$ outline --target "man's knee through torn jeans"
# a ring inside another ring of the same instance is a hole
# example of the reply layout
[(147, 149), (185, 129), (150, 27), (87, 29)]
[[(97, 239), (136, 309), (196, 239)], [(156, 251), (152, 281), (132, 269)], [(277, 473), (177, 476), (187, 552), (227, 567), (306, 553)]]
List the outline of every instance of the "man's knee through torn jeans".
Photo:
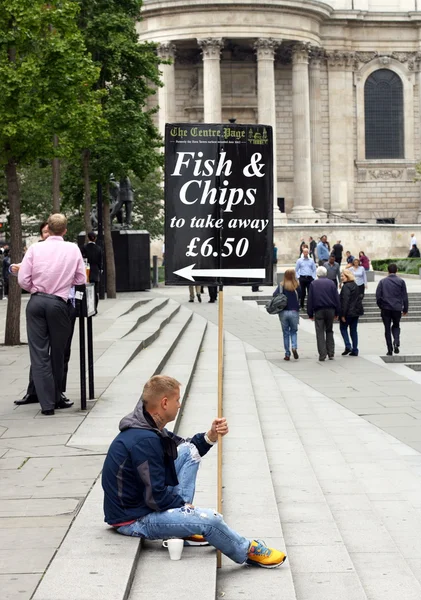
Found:
[[(124, 535), (154, 539), (183, 538), (193, 535), (203, 535), (211, 545), (215, 547), (234, 561), (241, 564), (246, 560), (250, 541), (229, 528), (223, 520), (222, 515), (211, 509), (185, 506), (180, 508), (159, 512), (153, 512), (129, 525), (120, 526), (117, 531)], [(193, 503), (195, 488), (196, 478), (201, 459), (196, 447), (190, 443), (184, 443), (178, 447), (178, 455), (175, 464), (179, 485), (173, 488), (188, 504)]]

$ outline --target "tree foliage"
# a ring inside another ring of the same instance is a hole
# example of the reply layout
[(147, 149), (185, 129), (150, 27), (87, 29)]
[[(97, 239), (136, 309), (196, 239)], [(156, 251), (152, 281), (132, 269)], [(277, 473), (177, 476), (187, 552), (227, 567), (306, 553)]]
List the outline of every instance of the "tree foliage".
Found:
[[(85, 48), (83, 38), (78, 28), (76, 19), (79, 9), (78, 4), (71, 0), (63, 0), (48, 3), (43, 0), (0, 0), (0, 166), (4, 168), (6, 179), (10, 229), (11, 257), (13, 262), (20, 262), (22, 255), (22, 238), (21, 209), (18, 167), (34, 163), (38, 158), (50, 159), (57, 155), (70, 154), (76, 140), (91, 143), (101, 122), (100, 91), (94, 89), (93, 85), (98, 76), (98, 72)], [(20, 316), (20, 291), (14, 278), (10, 283), (9, 301), (7, 310), (5, 344), (20, 344), (19, 326)], [(56, 134), (61, 142), (55, 148), (53, 141)]]

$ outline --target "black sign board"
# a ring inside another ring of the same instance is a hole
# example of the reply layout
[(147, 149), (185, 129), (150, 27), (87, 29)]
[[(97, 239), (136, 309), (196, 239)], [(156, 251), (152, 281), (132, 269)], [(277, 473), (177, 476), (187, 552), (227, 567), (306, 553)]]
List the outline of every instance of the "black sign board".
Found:
[(264, 125), (218, 124), (188, 124), (166, 124), (165, 150), (165, 279), (168, 285), (187, 285), (193, 281), (209, 285), (272, 284), (273, 228), (273, 165), (272, 128)]

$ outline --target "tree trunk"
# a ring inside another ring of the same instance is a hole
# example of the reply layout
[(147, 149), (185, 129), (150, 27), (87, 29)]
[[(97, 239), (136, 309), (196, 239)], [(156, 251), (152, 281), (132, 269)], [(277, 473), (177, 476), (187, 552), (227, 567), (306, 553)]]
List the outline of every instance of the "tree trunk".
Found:
[[(52, 161), (52, 213), (60, 213), (60, 160), (57, 158), (53, 158)], [(54, 148), (58, 147), (58, 139), (57, 135), (54, 135)]]
[(85, 243), (89, 242), (88, 241), (87, 234), (92, 230), (91, 215), (91, 199), (90, 176), (89, 166), (90, 162), (90, 151), (87, 149), (83, 151), (83, 168), (84, 190), (84, 214), (85, 236)]
[[(5, 168), (5, 172), (7, 185), (8, 207), (9, 205), (11, 263), (20, 263), (22, 259), (22, 231), (20, 201), (20, 192), (19, 188), (16, 163), (10, 158)], [(18, 284), (16, 276), (9, 276), (9, 287), (4, 344), (7, 346), (20, 345), (20, 325), (21, 303), (21, 289)]]
[(107, 298), (116, 298), (116, 279), (114, 255), (111, 231), (110, 206), (109, 203), (109, 185), (107, 184), (103, 201), (103, 219), (104, 241), (106, 264), (106, 271), (107, 277), (106, 281), (107, 285)]

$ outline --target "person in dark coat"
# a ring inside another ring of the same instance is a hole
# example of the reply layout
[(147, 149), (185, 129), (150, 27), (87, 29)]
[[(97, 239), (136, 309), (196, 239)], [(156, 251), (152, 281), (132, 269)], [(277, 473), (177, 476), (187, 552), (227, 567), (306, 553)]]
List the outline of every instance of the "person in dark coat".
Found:
[(411, 248), (411, 249), (408, 255), (408, 258), (420, 258), (420, 251), (415, 243)]
[(315, 321), (315, 325), (317, 344), (319, 356), (319, 361), (324, 361), (327, 355), (331, 361), (334, 357), (335, 347), (333, 329), (333, 320), (339, 317), (340, 310), (339, 295), (338, 295), (335, 283), (327, 278), (327, 269), (323, 266), (319, 266), (316, 272), (318, 278), (311, 283), (309, 290), (307, 308), (307, 312), (310, 319)]
[(102, 267), (102, 250), (96, 243), (97, 235), (93, 232), (89, 232), (88, 235), (89, 242), (83, 248), (82, 253), (83, 257), (87, 259), (90, 267), (89, 282), (95, 284), (95, 310), (97, 310), (99, 299), (99, 285)]
[(340, 265), (342, 260), (343, 254), (343, 247), (341, 243), (341, 240), (339, 240), (333, 245), (332, 250), (333, 255), (334, 253), (335, 258), (335, 262), (336, 262)]
[[(342, 355), (358, 356), (358, 334), (357, 330), (359, 317), (363, 314), (362, 297), (360, 293), (359, 286), (356, 284), (354, 274), (348, 269), (344, 269), (341, 274), (341, 280), (342, 286), (340, 296), (341, 310), (340, 331), (345, 344), (345, 349)], [(351, 342), (348, 333), (348, 327), (351, 338)]]
[[(385, 330), (385, 336), (387, 347), (387, 355), (391, 356), (394, 351), (398, 355), (400, 346), (400, 325), (401, 315), (405, 316), (408, 312), (408, 295), (405, 281), (397, 276), (397, 265), (393, 263), (388, 265), (388, 271), (389, 275), (380, 281), (376, 290), (376, 299), (378, 307), (381, 309), (381, 314)], [(392, 335), (393, 337), (393, 347), (392, 344)]]

